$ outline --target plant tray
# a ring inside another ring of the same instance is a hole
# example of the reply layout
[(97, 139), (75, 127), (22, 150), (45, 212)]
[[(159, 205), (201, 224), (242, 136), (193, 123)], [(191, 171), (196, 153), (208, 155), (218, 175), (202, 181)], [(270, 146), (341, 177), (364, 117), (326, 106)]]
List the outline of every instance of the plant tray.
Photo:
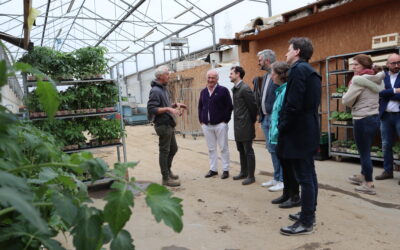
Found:
[(342, 98), (344, 94), (345, 93), (340, 93), (334, 92), (336, 93), (332, 93), (331, 97), (332, 95), (332, 98)]
[(336, 125), (348, 125), (348, 126), (352, 125), (352, 122), (350, 121), (338, 121), (336, 120), (331, 122), (333, 123), (331, 124)]

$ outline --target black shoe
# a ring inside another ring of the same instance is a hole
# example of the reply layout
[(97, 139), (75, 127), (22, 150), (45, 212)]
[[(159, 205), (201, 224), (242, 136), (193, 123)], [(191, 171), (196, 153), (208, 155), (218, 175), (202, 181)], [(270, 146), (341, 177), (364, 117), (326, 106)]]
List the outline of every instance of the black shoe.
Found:
[(301, 199), (297, 196), (298, 197), (293, 197), (284, 202), (280, 204), (279, 203), (279, 208), (288, 208), (297, 207), (301, 205)]
[(223, 174), (221, 175), (221, 179), (225, 179), (229, 177), (229, 171), (223, 171)]
[(241, 173), (238, 175), (233, 177), (233, 180), (237, 180), (244, 179), (248, 176), (247, 175), (243, 173)]
[(217, 172), (210, 170), (205, 176), (205, 178), (208, 178), (213, 176), (218, 175), (218, 172)]
[(285, 195), (283, 195), (277, 198), (272, 200), (271, 203), (274, 204), (280, 204), (288, 200), (290, 197)]
[(169, 174), (169, 178), (174, 179), (172, 180), (176, 180), (180, 178), (179, 177), (178, 175), (174, 175), (172, 171), (170, 171)]
[(281, 228), (280, 231), (281, 234), (289, 236), (296, 235), (304, 235), (313, 233), (314, 229), (312, 225), (308, 227), (303, 225), (300, 221), (296, 221), (293, 225), (286, 227)]
[(242, 185), (247, 185), (251, 184), (255, 182), (255, 178), (254, 177), (252, 178), (248, 177), (250, 178), (246, 178), (246, 179), (242, 181)]
[[(295, 221), (299, 221), (301, 212), (299, 212), (295, 214), (289, 214), (289, 216), (288, 216), (290, 220)], [(313, 221), (313, 226), (316, 226), (316, 220), (314, 216)]]

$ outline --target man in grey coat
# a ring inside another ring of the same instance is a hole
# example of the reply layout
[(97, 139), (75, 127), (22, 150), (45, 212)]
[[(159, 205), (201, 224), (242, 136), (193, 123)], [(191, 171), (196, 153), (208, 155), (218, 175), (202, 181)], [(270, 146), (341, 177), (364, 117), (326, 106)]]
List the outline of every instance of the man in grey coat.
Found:
[(255, 170), (255, 155), (252, 146), (252, 142), (255, 137), (255, 132), (254, 123), (256, 122), (257, 112), (257, 105), (252, 91), (249, 86), (242, 81), (245, 74), (245, 72), (243, 68), (239, 66), (231, 67), (230, 78), (231, 82), (234, 83), (234, 87), (232, 88), (233, 96), (234, 127), (234, 132), (237, 148), (240, 154), (240, 161), (241, 169), (239, 175), (233, 177), (234, 180), (244, 179), (241, 184), (246, 185), (256, 182), (254, 174)]
[(181, 116), (181, 108), (186, 109), (186, 105), (179, 103), (171, 104), (171, 98), (167, 86), (169, 79), (169, 69), (165, 66), (161, 66), (156, 69), (155, 74), (156, 79), (151, 82), (152, 89), (151, 89), (147, 106), (149, 120), (154, 123), (155, 130), (159, 138), (159, 161), (162, 177), (162, 184), (166, 186), (180, 186), (179, 177), (171, 172), (171, 168), (173, 159), (178, 149), (175, 137), (176, 116)]

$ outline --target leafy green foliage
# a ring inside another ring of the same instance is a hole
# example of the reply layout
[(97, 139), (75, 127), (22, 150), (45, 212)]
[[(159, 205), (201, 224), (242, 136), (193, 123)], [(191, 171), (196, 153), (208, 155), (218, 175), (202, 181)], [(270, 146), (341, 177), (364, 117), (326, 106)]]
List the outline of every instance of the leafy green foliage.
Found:
[(341, 86), (336, 89), (336, 93), (343, 93), (347, 92), (348, 88), (344, 85)]
[(44, 110), (50, 118), (53, 118), (58, 108), (60, 102), (58, 96), (57, 91), (53, 84), (49, 83), (51, 82), (38, 81), (37, 86), (36, 92), (39, 98), (40, 103), (43, 105)]
[(332, 113), (330, 119), (331, 120), (344, 121), (348, 121), (352, 119), (352, 117), (351, 113), (345, 112), (341, 112), (335, 111), (333, 112)]
[(156, 219), (157, 223), (163, 220), (166, 225), (172, 227), (175, 232), (179, 232), (183, 229), (183, 224), (181, 220), (181, 216), (183, 216), (183, 212), (182, 207), (180, 203), (182, 199), (171, 197), (171, 195), (164, 186), (156, 185), (157, 184), (152, 184), (148, 186), (146, 192), (147, 196), (146, 198), (146, 202), (149, 207), (151, 207), (151, 210)]
[[(113, 233), (116, 234), (122, 229), (127, 221), (131, 215), (131, 207), (133, 208), (134, 205), (133, 200), (133, 196), (132, 192), (128, 189), (128, 185), (120, 183), (114, 183), (112, 187), (114, 190), (107, 195), (106, 199), (108, 202), (104, 209), (104, 213), (105, 219), (109, 224)], [(115, 211), (119, 211), (116, 214)]]
[[(1, 249), (42, 249), (57, 250), (64, 249), (58, 241), (53, 238), (63, 232), (70, 232), (75, 249), (82, 250), (99, 250), (106, 244), (111, 242), (111, 249), (134, 249), (133, 241), (129, 233), (122, 228), (130, 218), (134, 195), (129, 190), (133, 189), (140, 190), (146, 194), (146, 199), (157, 221), (163, 220), (178, 233), (182, 230), (182, 210), (181, 199), (174, 197), (166, 188), (153, 183), (147, 191), (140, 189), (134, 182), (134, 177), (127, 181), (124, 176), (128, 168), (134, 167), (137, 163), (117, 163), (111, 171), (103, 160), (94, 157), (88, 152), (67, 155), (60, 150), (60, 145), (52, 135), (35, 127), (31, 123), (18, 121), (14, 115), (7, 113), (5, 108), (0, 105), (0, 243)], [(114, 179), (112, 190), (106, 197), (107, 204), (104, 211), (91, 206), (91, 202), (85, 185), (78, 179), (76, 174), (81, 174), (87, 170), (94, 180), (107, 176)], [(56, 105), (55, 99), (50, 97), (41, 103), (45, 110), (50, 110), (49, 105)], [(23, 63), (19, 63), (14, 69), (35, 72), (34, 69)], [(45, 123), (38, 123), (44, 128), (56, 127), (58, 122), (49, 120)], [(48, 89), (44, 87), (42, 95), (52, 95), (47, 93)], [(4, 70), (0, 70), (0, 80), (4, 77)], [(42, 77), (41, 72), (36, 75)]]

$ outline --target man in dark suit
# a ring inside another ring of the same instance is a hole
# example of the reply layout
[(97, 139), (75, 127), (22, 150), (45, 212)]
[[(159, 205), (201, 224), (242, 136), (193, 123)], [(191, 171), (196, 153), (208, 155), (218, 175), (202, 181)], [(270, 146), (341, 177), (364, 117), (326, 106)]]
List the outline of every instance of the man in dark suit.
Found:
[[(270, 144), (268, 142), (269, 127), (270, 127), (272, 109), (275, 99), (275, 90), (279, 87), (271, 80), (271, 64), (275, 62), (276, 58), (275, 52), (269, 49), (265, 49), (257, 53), (260, 69), (266, 71), (263, 77), (260, 85), (259, 81), (255, 81), (254, 90), (258, 109), (259, 121), (265, 137), (266, 141), (266, 147), (271, 155), (272, 162), (274, 170), (274, 178), (271, 180), (262, 183), (262, 186), (269, 187), (269, 191), (277, 192), (283, 189), (283, 181), (282, 168), (279, 160), (276, 153), (276, 145)], [(283, 199), (280, 203), (285, 201)]]
[(253, 93), (249, 86), (242, 81), (245, 74), (245, 72), (243, 68), (239, 66), (231, 67), (231, 71), (229, 77), (234, 86), (232, 89), (233, 95), (234, 130), (235, 139), (238, 150), (240, 154), (240, 163), (241, 167), (240, 174), (232, 178), (235, 180), (244, 179), (242, 182), (243, 185), (247, 185), (255, 182), (255, 178), (254, 174), (255, 170), (255, 155), (252, 146), (253, 139), (255, 138), (255, 132), (254, 123), (256, 122), (257, 112), (257, 107)]
[(278, 127), (279, 131), (278, 146), (277, 151), (279, 156), (283, 158), (285, 162), (283, 165), (289, 165), (294, 169), (297, 180), (301, 187), (301, 212), (289, 215), (289, 218), (296, 221), (293, 225), (281, 228), (280, 232), (285, 235), (293, 235), (308, 234), (313, 232), (313, 225), (315, 221), (315, 214), (317, 202), (318, 185), (313, 156), (316, 152), (318, 147), (320, 130), (319, 128), (318, 109), (321, 99), (321, 77), (310, 65), (308, 61), (311, 57), (313, 53), (313, 47), (311, 41), (307, 38), (292, 38), (289, 42), (289, 47), (286, 56), (286, 62), (291, 65), (288, 78), (287, 88), (282, 107)]
[(399, 138), (400, 136), (400, 78), (399, 74), (400, 68), (400, 56), (397, 54), (393, 54), (388, 57), (387, 66), (389, 70), (386, 74), (384, 81), (385, 89), (379, 93), (380, 101), (379, 113), (381, 121), (380, 130), (381, 128), (382, 146), (384, 157), (384, 170), (382, 174), (375, 177), (376, 180), (393, 179), (393, 151), (392, 149), (396, 133)]

